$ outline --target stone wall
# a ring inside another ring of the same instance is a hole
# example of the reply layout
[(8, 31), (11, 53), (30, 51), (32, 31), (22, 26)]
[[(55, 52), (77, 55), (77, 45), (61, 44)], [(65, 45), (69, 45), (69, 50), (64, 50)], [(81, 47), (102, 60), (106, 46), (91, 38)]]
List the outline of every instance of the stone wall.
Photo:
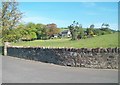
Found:
[(95, 68), (102, 68), (117, 69), (118, 67), (118, 56), (120, 52), (120, 48), (91, 48), (92, 49), (86, 48), (78, 48), (80, 49), (72, 48), (53, 48), (37, 47), (26, 47), (11, 46), (7, 47), (7, 54), (8, 56), (12, 56), (26, 59), (38, 61), (49, 63), (52, 63), (60, 65), (76, 67), (80, 67)]

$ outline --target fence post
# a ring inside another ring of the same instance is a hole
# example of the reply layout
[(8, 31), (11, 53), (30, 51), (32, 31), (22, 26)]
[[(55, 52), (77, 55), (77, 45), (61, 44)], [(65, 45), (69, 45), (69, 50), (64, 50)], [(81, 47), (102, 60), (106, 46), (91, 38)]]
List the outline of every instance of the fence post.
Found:
[(10, 44), (9, 42), (4, 42), (4, 56), (7, 56), (7, 46), (11, 45)]

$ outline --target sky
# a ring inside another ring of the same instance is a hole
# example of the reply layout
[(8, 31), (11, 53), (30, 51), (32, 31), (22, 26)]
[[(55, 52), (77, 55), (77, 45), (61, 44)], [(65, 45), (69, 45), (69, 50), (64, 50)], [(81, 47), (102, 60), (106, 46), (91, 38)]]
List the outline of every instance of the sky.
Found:
[(23, 16), (22, 21), (26, 23), (30, 22), (46, 24), (54, 23), (57, 24), (58, 27), (66, 27), (70, 25), (75, 19), (75, 21), (80, 23), (85, 28), (89, 27), (92, 24), (94, 24), (96, 28), (102, 27), (101, 26), (101, 24), (104, 23), (108, 23), (112, 29), (117, 30), (118, 28), (118, 3), (116, 2), (19, 2), (19, 9), (23, 12)]
[(16, 1), (23, 2), (50, 2), (48, 1), (53, 2), (119, 2), (119, 0), (18, 0)]

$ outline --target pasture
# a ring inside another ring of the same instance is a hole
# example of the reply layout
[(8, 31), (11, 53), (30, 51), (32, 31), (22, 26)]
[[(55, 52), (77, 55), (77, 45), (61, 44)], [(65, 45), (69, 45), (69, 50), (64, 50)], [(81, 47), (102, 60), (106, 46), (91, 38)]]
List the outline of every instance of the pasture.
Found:
[(12, 45), (19, 46), (40, 46), (44, 47), (42, 46), (47, 47), (66, 47), (81, 48), (85, 47), (88, 48), (92, 48), (101, 47), (105, 48), (110, 47), (118, 47), (118, 33), (113, 33), (115, 34), (110, 34), (98, 36), (92, 37), (93, 38), (82, 39), (75, 41), (70, 40), (70, 38), (57, 39), (43, 40), (26, 41), (26, 42), (24, 41), (16, 43), (12, 43)]

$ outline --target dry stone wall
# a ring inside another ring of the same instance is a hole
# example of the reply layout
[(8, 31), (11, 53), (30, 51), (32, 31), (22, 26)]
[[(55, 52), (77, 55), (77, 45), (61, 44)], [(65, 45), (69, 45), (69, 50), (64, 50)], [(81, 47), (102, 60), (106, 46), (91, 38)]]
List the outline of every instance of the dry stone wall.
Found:
[(80, 49), (74, 48), (53, 48), (37, 47), (26, 47), (12, 46), (8, 46), (7, 49), (7, 55), (10, 56), (21, 58), (32, 60), (44, 62), (48, 63), (52, 63), (60, 65), (76, 67), (80, 67), (95, 68), (100, 68), (107, 69), (105, 68), (113, 69), (117, 69), (118, 67), (118, 57), (120, 52), (120, 48), (90, 48), (78, 48)]

